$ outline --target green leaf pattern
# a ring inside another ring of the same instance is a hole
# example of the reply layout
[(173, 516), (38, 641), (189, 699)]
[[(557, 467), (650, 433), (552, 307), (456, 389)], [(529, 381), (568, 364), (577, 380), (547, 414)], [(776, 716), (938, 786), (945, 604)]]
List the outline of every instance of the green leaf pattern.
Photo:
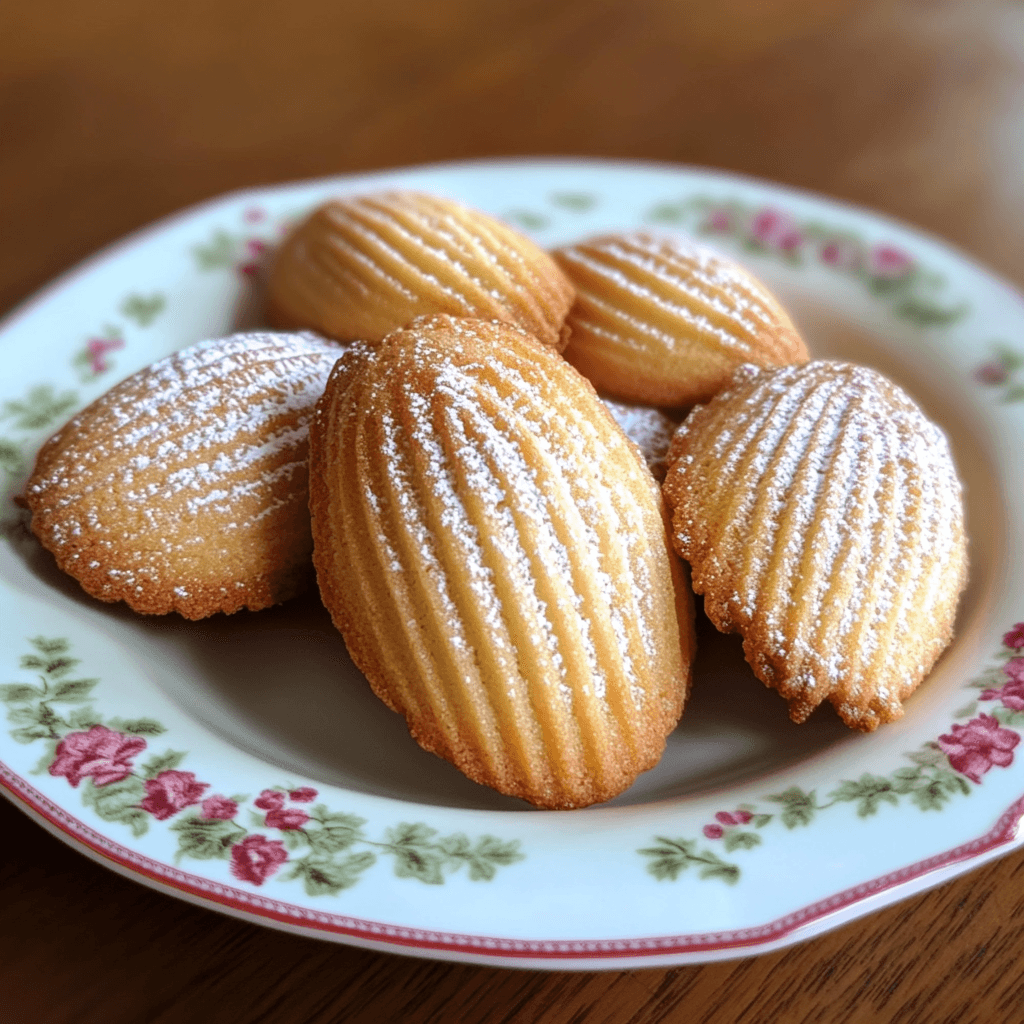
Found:
[(20, 431), (34, 431), (51, 425), (73, 408), (79, 399), (74, 391), (55, 392), (51, 385), (44, 384), (31, 387), (24, 398), (5, 401), (0, 408), (0, 419), (10, 419), (14, 428)]
[[(8, 501), (11, 496), (11, 490), (28, 471), (31, 452), (38, 448), (42, 431), (51, 430), (82, 402), (78, 392), (73, 390), (56, 390), (50, 383), (31, 386), (23, 397), (5, 400), (0, 406), (0, 421), (7, 421), (10, 434), (0, 437), (0, 468)], [(105, 324), (98, 333), (87, 338), (73, 354), (70, 361), (82, 383), (90, 383), (115, 367), (109, 353), (124, 348), (125, 336), (123, 326), (114, 322)], [(166, 297), (158, 291), (146, 296), (132, 292), (120, 304), (119, 313), (142, 329), (151, 326), (166, 307)], [(9, 512), (6, 500), (4, 514), (0, 519), (0, 535), (11, 536), (22, 521), (21, 515)]]
[[(980, 781), (977, 765), (969, 759), (955, 761), (959, 744), (956, 729), (982, 736), (981, 743), (995, 743), (997, 729), (1004, 732), (996, 745), (1011, 753), (1021, 737), (1015, 730), (1024, 728), (1024, 623), (1018, 623), (1004, 638), (1004, 644), (994, 663), (965, 687), (982, 692), (956, 713), (955, 718), (974, 718), (965, 726), (955, 725), (937, 741), (928, 741), (904, 755), (909, 762), (885, 775), (864, 772), (856, 779), (840, 781), (821, 801), (815, 789), (805, 790), (796, 785), (764, 797), (764, 806), (745, 804), (732, 811), (719, 811), (703, 829), (706, 840), (720, 841), (726, 853), (754, 849), (764, 840), (760, 831), (777, 824), (790, 831), (807, 827), (823, 812), (842, 803), (851, 805), (860, 819), (872, 818), (884, 808), (900, 806), (906, 799), (921, 812), (943, 810), (953, 798), (969, 796)], [(637, 850), (647, 861), (647, 871), (657, 880), (675, 880), (686, 867), (700, 864), (699, 878), (718, 878), (731, 884), (740, 877), (740, 866), (720, 860), (708, 849), (698, 851), (695, 839), (657, 837), (658, 845)], [(998, 701), (1002, 704), (978, 715), (979, 704)], [(1004, 760), (992, 759), (987, 767), (1012, 763), (1003, 753)]]
[[(264, 789), (250, 807), (246, 795), (207, 795), (209, 786), (181, 768), (188, 756), (187, 750), (152, 751), (136, 765), (135, 758), (147, 748), (148, 740), (166, 731), (152, 717), (103, 719), (90, 703), (99, 679), (77, 677), (78, 659), (72, 657), (67, 639), (36, 637), (29, 640), (33, 650), (20, 659), (21, 670), (35, 674), (35, 680), (0, 683), (0, 702), (6, 705), (11, 737), (22, 744), (42, 743), (45, 749), (35, 771), (66, 776), (71, 785), (80, 787), (82, 803), (104, 821), (125, 825), (137, 839), (146, 833), (153, 822), (173, 818), (168, 828), (177, 838), (176, 860), (228, 860), (236, 878), (259, 885), (283, 866), (281, 881), (299, 880), (309, 896), (335, 895), (352, 886), (383, 856), (391, 859), (394, 876), (437, 886), (463, 867), (471, 882), (492, 881), (499, 870), (524, 859), (517, 840), (505, 841), (488, 834), (474, 839), (460, 832), (446, 837), (422, 822), (404, 822), (386, 829), (383, 837), (375, 841), (365, 832), (366, 819), (317, 803), (308, 811), (302, 808), (318, 795), (312, 788), (277, 787)], [(62, 764), (68, 742), (86, 751), (75, 765)], [(244, 813), (248, 828), (237, 821)]]
[(149, 327), (166, 306), (166, 299), (164, 295), (158, 292), (145, 296), (133, 292), (125, 298), (120, 307), (120, 312), (127, 318), (134, 321), (141, 328)]
[(247, 833), (231, 820), (204, 818), (198, 815), (191, 814), (171, 824), (170, 829), (178, 834), (178, 846), (175, 857), (177, 863), (184, 857), (202, 860), (219, 859), (227, 859), (230, 855), (230, 847)]
[(82, 796), (83, 804), (94, 809), (101, 819), (111, 822), (118, 822), (129, 826), (134, 836), (138, 838), (148, 832), (149, 822), (149, 814), (139, 806), (145, 795), (144, 782), (136, 776), (130, 775), (125, 779), (102, 786), (96, 786), (90, 778), (83, 783)]
[(658, 880), (676, 880), (681, 873), (691, 867), (695, 867), (701, 880), (716, 878), (733, 885), (740, 878), (740, 869), (735, 865), (725, 862), (709, 849), (698, 849), (696, 841), (683, 838), (672, 839), (660, 836), (655, 838), (658, 845), (640, 850), (641, 854), (649, 857), (648, 870)]
[(28, 470), (31, 452), (38, 444), (38, 433), (57, 422), (79, 403), (78, 394), (73, 391), (56, 391), (50, 384), (32, 386), (22, 398), (6, 400), (0, 406), (0, 422), (8, 422), (11, 435), (0, 437), (0, 468), (6, 499), (0, 521), (0, 535), (7, 536), (14, 534), (22, 522), (21, 512), (11, 507), (10, 500), (13, 490)]
[(977, 382), (993, 390), (1003, 403), (1013, 403), (1024, 401), (1024, 350), (1004, 341), (995, 341), (990, 344), (991, 357), (975, 368), (974, 375)]
[(276, 221), (270, 220), (265, 209), (258, 206), (250, 206), (241, 212), (238, 223), (230, 230), (220, 227), (213, 230), (204, 242), (192, 246), (191, 252), (197, 269), (202, 273), (229, 270), (233, 270), (243, 277), (256, 275), (260, 271), (261, 262), (269, 252), (276, 239), (283, 235), (298, 218), (295, 213), (287, 214)]
[(947, 283), (942, 275), (925, 267), (903, 248), (888, 242), (868, 242), (856, 232), (814, 220), (801, 221), (774, 205), (753, 204), (734, 199), (700, 195), (656, 204), (647, 211), (646, 218), (651, 224), (681, 228), (706, 236), (726, 239), (748, 252), (798, 267), (811, 263), (861, 283), (868, 292), (889, 306), (894, 317), (922, 327), (942, 327), (959, 321), (970, 310), (967, 302), (950, 302), (942, 298)]
[(194, 246), (192, 251), (199, 269), (203, 271), (209, 271), (231, 267), (237, 260), (240, 248), (238, 239), (222, 229), (216, 229), (207, 242)]

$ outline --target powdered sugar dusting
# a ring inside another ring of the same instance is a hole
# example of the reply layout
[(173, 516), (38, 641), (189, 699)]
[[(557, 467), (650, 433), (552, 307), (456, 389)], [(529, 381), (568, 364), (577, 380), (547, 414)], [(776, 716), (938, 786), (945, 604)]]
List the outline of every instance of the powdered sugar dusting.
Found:
[[(664, 643), (665, 630), (677, 631), (657, 489), (632, 447), (582, 379), (550, 352), (508, 325), (440, 316), (424, 319), (390, 337), (368, 359), (346, 395), (345, 422), (372, 412), (383, 426), (378, 451), (364, 453), (374, 472), (364, 475), (359, 535), (379, 539), (378, 560), (394, 567), (396, 596), (413, 587), (431, 612), (402, 622), (411, 646), (430, 650), (434, 668), (411, 666), (402, 687), (444, 690), (454, 707), (447, 752), (473, 747), (497, 773), (506, 749), (522, 749), (513, 772), (566, 773), (569, 762), (588, 764), (586, 787), (607, 785), (611, 765), (640, 748), (649, 729), (638, 713), (665, 714), (665, 691), (679, 657), (678, 646)], [(461, 668), (456, 678), (442, 678), (448, 657)]]
[[(226, 585), (213, 579), (228, 572), (233, 587), (251, 559), (265, 561), (254, 548), (251, 557), (241, 553), (273, 521), (285, 536), (308, 533), (308, 526), (282, 528), (279, 513), (305, 503), (308, 420), (341, 348), (314, 335), (253, 333), (206, 341), (161, 360), (115, 387), (74, 418), (43, 447), (25, 495), (33, 510), (33, 528), (50, 547), (68, 557), (86, 547), (101, 550), (104, 582), (83, 585), (109, 600), (123, 598), (143, 610), (157, 610), (157, 592), (173, 594), (172, 607), (194, 599), (203, 586), (220, 590)], [(119, 584), (131, 584), (130, 598)], [(286, 564), (305, 553), (285, 556)], [(181, 575), (192, 584), (174, 583)]]
[[(722, 256), (679, 236), (636, 233), (625, 236), (611, 236), (561, 250), (563, 261), (570, 269), (587, 305), (603, 312), (603, 318), (580, 317), (587, 330), (621, 339), (624, 344), (639, 345), (638, 338), (647, 335), (672, 347), (689, 344), (696, 335), (725, 349), (735, 349), (750, 357), (754, 340), (773, 330), (779, 317), (773, 304), (748, 274)], [(672, 324), (671, 332), (663, 327)]]
[(674, 438), (665, 490), (673, 509), (674, 540), (693, 566), (695, 588), (706, 595), (705, 607), (721, 629), (739, 629), (757, 672), (790, 699), (792, 715), (800, 721), (827, 696), (852, 726), (867, 729), (901, 714), (900, 701), (914, 688), (947, 642), (966, 566), (961, 489), (944, 436), (898, 388), (875, 371), (847, 364), (821, 362), (775, 370), (742, 369), (722, 395), (691, 413)]
[(638, 446), (648, 466), (659, 480), (665, 474), (665, 458), (678, 423), (659, 409), (652, 407), (625, 403), (603, 396), (602, 401), (627, 437)]
[(429, 311), (443, 311), (462, 316), (492, 317), (525, 325), (545, 344), (560, 345), (562, 325), (574, 292), (552, 259), (528, 239), (483, 214), (447, 199), (411, 192), (388, 192), (333, 201), (316, 210), (281, 246), (270, 283), (272, 307), (291, 322), (314, 324), (335, 336), (380, 342), (386, 333)]

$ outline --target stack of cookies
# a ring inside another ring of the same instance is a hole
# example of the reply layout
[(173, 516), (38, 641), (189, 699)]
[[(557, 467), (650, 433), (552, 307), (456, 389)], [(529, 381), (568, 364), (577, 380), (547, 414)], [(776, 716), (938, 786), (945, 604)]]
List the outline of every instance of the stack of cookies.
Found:
[(944, 436), (896, 386), (866, 367), (815, 361), (777, 299), (737, 264), (678, 236), (637, 232), (605, 236), (548, 253), (495, 219), (447, 199), (413, 193), (387, 193), (328, 202), (297, 227), (277, 252), (268, 289), (268, 318), (282, 332), (237, 335), (188, 348), (130, 377), (71, 420), (43, 446), (24, 495), (36, 536), (91, 595), (152, 615), (175, 611), (190, 618), (270, 606), (297, 593), (315, 571), (322, 599), (375, 694), (405, 717), (414, 738), (477, 781), (545, 808), (581, 807), (616, 796), (659, 759), (687, 696), (694, 653), (694, 589), (719, 630), (740, 632), (753, 672), (786, 699), (797, 722), (827, 699), (850, 727), (866, 731), (895, 718), (948, 642), (967, 564), (960, 488)]

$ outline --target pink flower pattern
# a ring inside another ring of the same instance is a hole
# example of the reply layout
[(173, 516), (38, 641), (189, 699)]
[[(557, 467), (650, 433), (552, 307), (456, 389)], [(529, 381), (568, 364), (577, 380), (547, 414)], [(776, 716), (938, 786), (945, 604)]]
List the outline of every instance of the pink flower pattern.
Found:
[(1000, 362), (992, 360), (979, 365), (974, 372), (974, 377), (978, 382), (986, 385), (997, 386), (1005, 383), (1008, 378), (1008, 373), (1004, 365)]
[(243, 247), (246, 258), (242, 259), (237, 265), (237, 271), (244, 276), (253, 277), (258, 276), (263, 268), (263, 262), (268, 253), (270, 248), (267, 242), (262, 239), (254, 237), (246, 240)]
[(799, 226), (788, 214), (773, 208), (765, 208), (755, 214), (750, 224), (750, 234), (753, 239), (768, 248), (787, 253), (794, 253), (803, 242), (804, 238)]
[(1019, 650), (1024, 649), (1024, 622), (1015, 624), (1013, 628), (1004, 635), (1003, 640), (1004, 645), (1010, 649)]
[(738, 810), (734, 812), (727, 812), (723, 811), (717, 812), (715, 816), (718, 822), (724, 825), (731, 826), (748, 823), (752, 817), (751, 812), (744, 810)]
[(267, 827), (283, 830), (294, 830), (301, 829), (310, 819), (309, 815), (304, 811), (298, 808), (271, 809), (264, 818)]
[(909, 276), (915, 267), (914, 260), (908, 254), (898, 247), (888, 244), (882, 244), (874, 246), (870, 251), (868, 260), (870, 273), (877, 278), (885, 280), (898, 280)]
[(231, 857), (230, 870), (233, 876), (240, 880), (259, 886), (278, 870), (283, 863), (287, 861), (288, 855), (283, 843), (279, 840), (272, 840), (261, 834), (256, 833), (248, 836), (231, 847)]
[(110, 337), (108, 338), (93, 338), (88, 340), (86, 344), (86, 352), (88, 356), (90, 369), (95, 374), (101, 374), (110, 367), (106, 358), (107, 353), (124, 348), (123, 338)]
[(285, 793), (278, 790), (270, 789), (264, 789), (260, 794), (258, 798), (254, 800), (254, 805), (259, 809), (268, 811), (281, 809), (284, 805), (286, 800)]
[[(763, 205), (723, 196), (695, 196), (688, 199), (655, 205), (648, 213), (648, 219), (684, 228), (690, 227), (701, 234), (728, 238), (745, 249), (795, 265), (810, 262), (865, 285), (875, 300), (889, 304), (895, 318), (924, 326), (934, 326), (958, 322), (970, 308), (966, 301), (952, 302), (943, 300), (938, 292), (943, 284), (941, 276), (926, 271), (911, 252), (890, 241), (872, 242), (859, 237), (856, 228), (838, 223), (827, 225), (783, 206)], [(1024, 386), (1010, 389), (1015, 402), (1024, 392)]]
[(86, 732), (69, 732), (57, 744), (55, 759), (48, 768), (49, 774), (56, 777), (65, 776), (72, 787), (77, 787), (83, 778), (91, 777), (95, 786), (104, 786), (122, 780), (130, 775), (133, 769), (132, 759), (146, 748), (146, 740), (138, 736), (128, 736), (98, 724), (93, 726)]
[(860, 245), (851, 240), (842, 238), (834, 238), (822, 244), (819, 250), (819, 257), (823, 263), (837, 270), (852, 272), (858, 271), (863, 262), (863, 255)]
[[(47, 769), (53, 777), (65, 777), (73, 788), (89, 777), (98, 788), (133, 776), (135, 759), (147, 746), (146, 739), (97, 724), (86, 730), (67, 731), (57, 742), (54, 758)], [(935, 741), (954, 770), (978, 785), (993, 767), (1010, 767), (1021, 735), (1001, 722), (1000, 717), (982, 712), (965, 724), (955, 723)], [(203, 797), (211, 784), (199, 781), (193, 772), (167, 769), (144, 781), (146, 795), (136, 806), (162, 822), (190, 806), (201, 805), (199, 817), (211, 821), (234, 821), (239, 811), (239, 801), (219, 794)], [(238, 828), (243, 837), (230, 846), (230, 871), (236, 879), (260, 886), (290, 858), (283, 842)], [(1024, 625), (1021, 621), (1004, 634), (1003, 644), (1011, 656), (1001, 668), (1007, 682), (981, 691), (980, 701), (997, 701), (1011, 713), (1024, 712), (1024, 653)], [(266, 788), (252, 803), (265, 812), (264, 826), (284, 832), (303, 829), (311, 819), (309, 812), (287, 803), (310, 803), (318, 797), (316, 788), (305, 786), (292, 789)], [(754, 821), (758, 829), (774, 816), (762, 813), (756, 818), (749, 809), (715, 812), (714, 819), (701, 829), (708, 840), (733, 839), (733, 830)], [(747, 834), (736, 832), (736, 840)]]
[(198, 782), (194, 773), (176, 770), (167, 770), (159, 773), (154, 779), (146, 780), (145, 785), (147, 795), (138, 805), (159, 820), (166, 820), (186, 807), (198, 804), (209, 784)]
[(201, 817), (210, 820), (232, 820), (238, 812), (238, 804), (235, 800), (219, 795), (214, 795), (203, 801), (201, 805)]
[(734, 230), (733, 215), (731, 211), (725, 208), (717, 208), (709, 211), (704, 221), (702, 226), (705, 231), (720, 233), (730, 233)]
[(1013, 680), (1002, 687), (997, 689), (986, 690), (982, 695), (982, 699), (999, 699), (1004, 706), (1015, 711), (1024, 711), (1024, 679)]
[(716, 821), (705, 825), (702, 831), (706, 838), (714, 840), (722, 838), (728, 829), (747, 824), (752, 820), (753, 814), (749, 811), (741, 809), (734, 811), (720, 811), (715, 814)]
[(948, 757), (952, 768), (979, 784), (982, 776), (994, 766), (1007, 767), (1013, 762), (1013, 751), (1020, 739), (1019, 734), (1001, 726), (995, 717), (982, 713), (965, 725), (953, 724), (950, 733), (941, 735), (938, 739), (938, 745)]
[(1015, 711), (1024, 711), (1024, 657), (1015, 657), (1006, 664), (1003, 670), (1009, 681), (1001, 687), (989, 688), (982, 692), (980, 699), (985, 700), (1000, 700), (1004, 706)]

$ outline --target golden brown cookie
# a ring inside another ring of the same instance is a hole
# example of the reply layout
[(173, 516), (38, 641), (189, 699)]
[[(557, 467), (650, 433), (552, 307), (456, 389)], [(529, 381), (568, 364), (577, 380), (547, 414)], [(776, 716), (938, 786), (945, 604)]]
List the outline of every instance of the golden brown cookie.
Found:
[(967, 562), (961, 491), (945, 436), (897, 386), (872, 369), (849, 364), (820, 361), (781, 369), (739, 368), (725, 392), (691, 412), (673, 439), (664, 491), (672, 511), (672, 532), (677, 551), (691, 563), (695, 591), (705, 594), (704, 610), (720, 631), (741, 633), (746, 657), (759, 678), (787, 699), (792, 719), (801, 722), (827, 698), (847, 725), (866, 732), (903, 715), (902, 701), (917, 687), (950, 640), (958, 598), (966, 580)]
[(419, 315), (438, 313), (493, 319), (522, 326), (546, 344), (561, 349), (565, 341), (563, 325), (575, 293), (550, 256), (524, 236), (494, 218), (449, 199), (413, 192), (388, 192), (329, 201), (312, 213), (281, 245), (270, 274), (268, 316), (278, 328), (308, 327), (338, 339), (376, 342)]
[(694, 648), (692, 594), (668, 545), (659, 490), (640, 458), (584, 379), (556, 354), (515, 326), (437, 315), (392, 334), (359, 364), (332, 376), (311, 426), (311, 493), (317, 574), (322, 596), (358, 665), (382, 700), (405, 716), (414, 739), (479, 782), (547, 808), (575, 808), (613, 797), (658, 760), (683, 707)]
[(626, 400), (668, 407), (682, 407), (710, 399), (726, 382), (735, 366), (745, 363), (772, 366), (806, 362), (809, 353), (787, 314), (765, 287), (735, 262), (680, 235), (639, 231), (605, 236), (556, 250), (553, 255), (577, 290), (577, 300), (569, 315), (570, 339), (564, 355), (601, 391)]
[(247, 608), (257, 610), (292, 597), (309, 583), (312, 545), (307, 504), (308, 422), (341, 347), (315, 335), (255, 333), (208, 341), (176, 353), (124, 380), (76, 416), (43, 445), (22, 499), (32, 513), (31, 528), (62, 569), (77, 579), (88, 593), (104, 601), (125, 601), (133, 610), (154, 615), (175, 611), (190, 619)]

